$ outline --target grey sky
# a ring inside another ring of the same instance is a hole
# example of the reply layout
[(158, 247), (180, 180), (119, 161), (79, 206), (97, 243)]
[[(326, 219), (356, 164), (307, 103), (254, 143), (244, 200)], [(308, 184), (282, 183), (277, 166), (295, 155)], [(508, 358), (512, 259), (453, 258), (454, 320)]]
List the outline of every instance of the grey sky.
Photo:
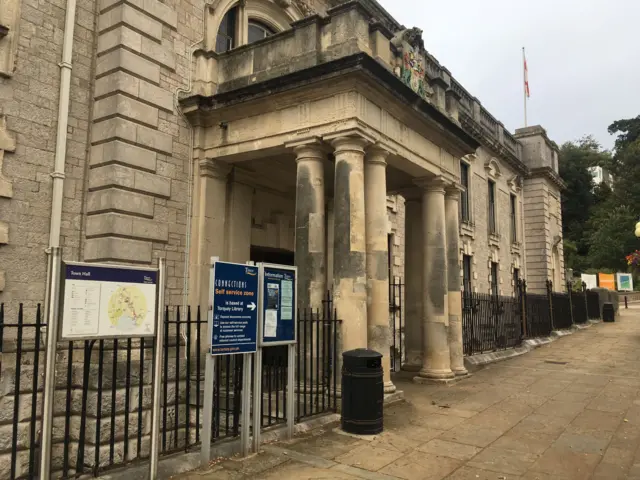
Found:
[(524, 125), (523, 98), (522, 47), (526, 48), (531, 96), (528, 102), (528, 125), (540, 124), (546, 128), (551, 138), (560, 143), (592, 133), (606, 148), (612, 148), (614, 139), (606, 129), (615, 120), (640, 115), (640, 43), (637, 26), (640, 15), (640, 0), (454, 0), (378, 0), (401, 23), (408, 27), (416, 26), (422, 29), (426, 48), (440, 61), (469, 92), (477, 97), (487, 109), (511, 131)]

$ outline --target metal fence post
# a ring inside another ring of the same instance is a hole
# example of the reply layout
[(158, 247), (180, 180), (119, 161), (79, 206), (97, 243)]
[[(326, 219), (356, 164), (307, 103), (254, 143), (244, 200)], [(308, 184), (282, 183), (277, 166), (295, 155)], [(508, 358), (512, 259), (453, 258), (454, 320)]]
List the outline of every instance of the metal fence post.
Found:
[(552, 331), (555, 330), (554, 320), (553, 303), (553, 284), (551, 280), (547, 280), (546, 282), (547, 294), (548, 296), (549, 310), (551, 326)]
[(521, 317), (523, 337), (525, 339), (528, 335), (527, 321), (526, 306), (526, 280), (518, 280), (518, 290), (521, 312)]
[[(53, 423), (53, 405), (55, 393), (55, 366), (58, 328), (61, 270), (61, 247), (52, 247), (49, 259), (49, 276), (46, 281), (51, 285), (47, 288), (48, 295), (47, 302), (47, 337), (43, 407), (42, 416), (42, 434), (41, 443), (40, 476), (41, 480), (48, 480), (50, 476), (51, 450), (51, 442)], [(16, 392), (20, 386), (16, 385)]]
[[(159, 258), (158, 304), (156, 310), (156, 335), (153, 370), (153, 376), (152, 419), (150, 449), (149, 480), (157, 480), (160, 427), (159, 429), (160, 418), (160, 393), (162, 386), (162, 378), (164, 327), (164, 316), (165, 280), (166, 276), (165, 269), (165, 258)], [(178, 370), (175, 375), (180, 375)], [(164, 382), (169, 382), (167, 377)]]
[(569, 297), (570, 312), (571, 318), (571, 325), (575, 324), (574, 314), (573, 303), (573, 291), (571, 282), (567, 282), (566, 284)]
[[(205, 378), (203, 406), (203, 417), (200, 436), (201, 442), (201, 447), (200, 460), (201, 466), (206, 467), (209, 465), (210, 457), (212, 426), (212, 413), (215, 372), (216, 364), (215, 366), (216, 359), (211, 354), (210, 348), (207, 348), (205, 362)], [(219, 257), (211, 257), (211, 263), (209, 283), (209, 302), (207, 314), (207, 343), (211, 344), (213, 324), (213, 298), (214, 266)]]

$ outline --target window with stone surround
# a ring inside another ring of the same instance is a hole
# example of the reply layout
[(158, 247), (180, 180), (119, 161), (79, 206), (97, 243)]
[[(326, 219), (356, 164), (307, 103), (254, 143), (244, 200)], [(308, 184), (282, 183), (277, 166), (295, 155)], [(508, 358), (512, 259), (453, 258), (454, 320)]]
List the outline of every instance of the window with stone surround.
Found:
[(467, 224), (471, 224), (470, 205), (470, 180), (469, 176), (470, 166), (466, 162), (462, 161), (460, 163), (460, 172), (461, 184), (463, 188), (461, 193), (460, 204), (460, 214), (461, 222)]
[(511, 242), (514, 244), (518, 243), (517, 220), (517, 198), (515, 194), (510, 194), (510, 212), (511, 234)]
[(518, 285), (520, 278), (520, 273), (519, 269), (514, 267), (513, 270), (513, 283), (514, 295), (517, 296), (518, 294)]
[(496, 212), (496, 183), (492, 180), (488, 180), (488, 223), (489, 233), (493, 235), (497, 235)]
[(220, 24), (217, 35), (215, 51), (218, 53), (224, 53), (240, 45), (242, 42), (239, 41), (240, 31), (245, 31), (247, 35), (247, 43), (253, 43), (263, 39), (276, 33), (274, 29), (263, 22), (253, 18), (249, 18), (244, 30), (245, 25), (240, 25), (243, 17), (239, 12), (239, 7), (236, 6), (230, 9), (224, 16)]
[(499, 292), (499, 276), (498, 278), (499, 267), (498, 263), (494, 262), (491, 262), (491, 294), (497, 296), (498, 296)]
[(472, 257), (469, 255), (463, 255), (463, 288), (464, 292), (472, 292)]

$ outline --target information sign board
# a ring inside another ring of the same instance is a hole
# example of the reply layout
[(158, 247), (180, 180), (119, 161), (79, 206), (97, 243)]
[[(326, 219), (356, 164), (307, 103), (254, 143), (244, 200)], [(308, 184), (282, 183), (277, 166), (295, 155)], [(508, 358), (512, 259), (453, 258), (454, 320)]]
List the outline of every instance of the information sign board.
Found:
[(216, 262), (214, 267), (213, 296), (213, 310), (211, 348), (211, 355), (220, 355), (256, 352), (257, 346), (258, 289), (259, 268), (253, 266), (222, 262)]
[(155, 336), (156, 330), (157, 297), (158, 293), (158, 270), (132, 267), (66, 262), (63, 271), (62, 318), (61, 339), (68, 340), (90, 338), (148, 337)]
[(262, 345), (281, 345), (296, 343), (296, 275), (297, 271), (295, 267), (280, 266), (264, 264), (260, 266), (262, 271), (260, 336)]

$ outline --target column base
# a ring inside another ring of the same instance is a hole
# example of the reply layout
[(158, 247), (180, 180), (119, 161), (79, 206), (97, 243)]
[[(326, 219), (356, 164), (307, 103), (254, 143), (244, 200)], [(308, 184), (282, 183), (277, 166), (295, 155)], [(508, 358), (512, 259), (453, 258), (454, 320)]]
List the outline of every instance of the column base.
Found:
[(403, 366), (402, 364), (401, 370), (404, 372), (408, 372), (417, 373), (422, 369), (422, 365), (411, 365), (407, 363), (406, 362)]
[(413, 383), (420, 384), (435, 384), (446, 385), (453, 384), (463, 378), (463, 377), (438, 378), (428, 378), (420, 376), (413, 377)]
[(461, 377), (469, 375), (469, 373), (467, 369), (463, 367), (464, 368), (456, 369), (452, 369), (455, 376), (457, 377)]
[(392, 383), (394, 382), (389, 381), (384, 383), (384, 394), (391, 394), (395, 392), (396, 392), (396, 386)]
[(420, 371), (418, 376), (422, 378), (439, 380), (444, 379), (450, 379), (455, 377), (454, 373), (449, 369), (442, 369), (438, 370), (426, 369), (422, 368)]

